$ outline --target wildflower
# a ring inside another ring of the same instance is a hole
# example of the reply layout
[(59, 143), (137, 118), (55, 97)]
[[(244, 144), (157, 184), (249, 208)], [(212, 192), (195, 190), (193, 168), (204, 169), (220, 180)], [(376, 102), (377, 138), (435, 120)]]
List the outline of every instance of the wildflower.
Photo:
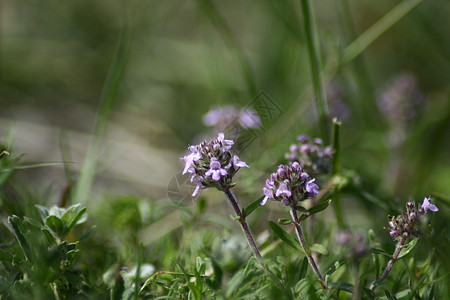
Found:
[(421, 237), (422, 233), (421, 226), (423, 222), (425, 216), (428, 211), (437, 212), (438, 208), (434, 205), (430, 203), (430, 198), (425, 197), (423, 202), (417, 209), (414, 202), (408, 202), (406, 206), (406, 211), (403, 211), (402, 214), (396, 217), (391, 217), (391, 219), (388, 223), (389, 227), (388, 229), (391, 236), (396, 239), (406, 239), (410, 237)]
[(307, 173), (316, 176), (322, 174), (328, 173), (331, 168), (331, 161), (334, 155), (334, 151), (331, 146), (324, 147), (322, 140), (317, 138), (311, 141), (307, 135), (302, 135), (297, 138), (300, 144), (293, 144), (290, 148), (290, 152), (285, 155), (286, 159), (292, 162), (299, 162)]
[(309, 176), (306, 172), (304, 172), (302, 167), (298, 162), (294, 162), (287, 165), (280, 165), (275, 173), (271, 174), (271, 178), (266, 180), (266, 184), (263, 190), (265, 196), (260, 204), (265, 205), (269, 199), (282, 202), (286, 206), (295, 206), (300, 201), (302, 201), (312, 197), (319, 192), (318, 186), (314, 183), (315, 179), (308, 180)]
[(212, 141), (205, 141), (198, 145), (188, 147), (190, 153), (182, 158), (186, 164), (182, 174), (190, 173), (190, 181), (196, 185), (196, 187), (192, 195), (196, 196), (200, 189), (204, 189), (208, 187), (215, 187), (223, 191), (227, 190), (233, 186), (232, 178), (239, 169), (245, 167), (250, 168), (245, 162), (240, 160), (238, 156), (233, 153), (232, 147), (234, 140), (226, 140), (224, 133), (219, 133), (217, 139)]
[(221, 107), (213, 107), (203, 118), (203, 123), (207, 126), (215, 126), (217, 130), (223, 130), (234, 122), (238, 122), (242, 127), (246, 129), (251, 128), (257, 128), (261, 127), (261, 120), (257, 112), (250, 108), (239, 109), (232, 105)]

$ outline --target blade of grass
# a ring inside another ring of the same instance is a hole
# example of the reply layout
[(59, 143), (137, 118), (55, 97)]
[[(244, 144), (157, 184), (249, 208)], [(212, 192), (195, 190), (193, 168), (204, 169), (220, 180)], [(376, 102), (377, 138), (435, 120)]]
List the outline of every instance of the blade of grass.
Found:
[(316, 97), (316, 102), (319, 115), (319, 123), (321, 127), (321, 135), (323, 140), (327, 145), (329, 140), (328, 129), (328, 123), (329, 113), (325, 90), (323, 82), (320, 55), (320, 49), (318, 39), (317, 28), (314, 16), (313, 7), (309, 0), (300, 0), (303, 16), (307, 46), (309, 53), (313, 84)]
[(115, 52), (114, 57), (107, 75), (100, 98), (100, 105), (96, 122), (93, 136), (90, 142), (89, 146), (74, 193), (73, 198), (73, 203), (85, 203), (94, 181), (98, 155), (100, 151), (101, 144), (106, 131), (107, 122), (122, 79), (128, 56), (131, 35), (129, 29), (125, 28), (121, 33)]
[(344, 49), (342, 59), (342, 64), (345, 64), (351, 61), (356, 57), (363, 51), (374, 41), (407, 14), (413, 9), (420, 4), (424, 0), (404, 0), (396, 6), (379, 20), (363, 33), (354, 41)]

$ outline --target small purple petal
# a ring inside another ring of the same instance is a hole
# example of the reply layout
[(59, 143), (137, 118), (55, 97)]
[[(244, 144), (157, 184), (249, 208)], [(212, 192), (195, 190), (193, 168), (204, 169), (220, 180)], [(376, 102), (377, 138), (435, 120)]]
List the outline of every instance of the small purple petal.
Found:
[(236, 169), (236, 167), (242, 168), (245, 167), (250, 168), (244, 161), (240, 161), (238, 156), (235, 155), (233, 158), (233, 165)]
[(265, 198), (264, 196), (264, 199), (260, 202), (260, 206), (261, 204), (262, 206), (266, 204), (269, 198), (267, 195)]
[(306, 182), (306, 187), (305, 187), (307, 192), (312, 194), (316, 194), (319, 193), (319, 187), (314, 183), (315, 179), (315, 178), (312, 179)]
[(437, 212), (439, 209), (434, 205), (429, 202), (430, 198), (425, 197), (423, 202), (421, 206), (421, 207), (425, 212), (429, 210), (434, 211), (432, 212)]
[(292, 194), (287, 185), (288, 182), (285, 181), (285, 182), (280, 183), (280, 185), (277, 190), (275, 195), (278, 197), (281, 195), (285, 195), (286, 197), (290, 197)]

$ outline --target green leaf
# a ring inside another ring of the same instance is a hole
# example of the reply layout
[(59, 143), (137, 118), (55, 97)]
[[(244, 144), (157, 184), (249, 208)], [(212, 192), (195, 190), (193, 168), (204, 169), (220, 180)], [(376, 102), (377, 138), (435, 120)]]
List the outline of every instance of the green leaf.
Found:
[(326, 209), (330, 204), (332, 200), (330, 199), (325, 201), (324, 201), (309, 209), (307, 214), (302, 214), (299, 219), (300, 222), (304, 220), (310, 216), (314, 214), (316, 214)]
[(45, 223), (46, 218), (49, 216), (49, 212), (47, 208), (43, 206), (39, 205), (35, 205), (36, 209), (37, 209), (43, 223)]
[(274, 233), (283, 241), (287, 244), (295, 249), (303, 252), (302, 248), (300, 246), (299, 242), (293, 238), (293, 237), (277, 224), (275, 222), (269, 221), (269, 224)]
[(221, 286), (223, 274), (222, 268), (220, 266), (216, 261), (216, 260), (211, 257), (211, 262), (213, 269), (214, 275), (214, 279), (217, 284), (217, 287), (220, 288)]
[(244, 277), (243, 270), (239, 270), (228, 282), (228, 288), (226, 292), (226, 297), (227, 299), (231, 298), (236, 291), (237, 293), (237, 291), (239, 287), (242, 283), (244, 281)]
[(308, 264), (308, 260), (306, 256), (305, 256), (302, 261), (302, 262), (299, 273), (299, 280), (301, 280), (305, 278), (307, 272)]
[(200, 289), (191, 283), (187, 283), (187, 285), (190, 291), (194, 297), (194, 299), (199, 300), (203, 299), (201, 297), (201, 293)]
[(376, 254), (380, 254), (386, 256), (390, 258), (391, 256), (391, 254), (390, 254), (381, 248), (377, 247), (373, 247), (369, 249), (370, 252)]
[(80, 203), (75, 205), (71, 206), (61, 219), (63, 223), (68, 224), (62, 236), (64, 237), (72, 230), (75, 225), (83, 223), (86, 219), (85, 213), (86, 211), (86, 207), (81, 207)]
[(278, 223), (282, 225), (289, 225), (294, 223), (295, 222), (290, 219), (286, 218), (281, 218), (277, 220)]
[(5, 262), (5, 261), (9, 263), (12, 263), (13, 259), (13, 256), (8, 253), (3, 251), (4, 250), (0, 250), (0, 261)]
[(311, 244), (310, 250), (323, 255), (328, 256), (329, 254), (329, 253), (325, 246), (324, 246), (320, 244), (313, 244), (312, 246)]
[(52, 230), (60, 237), (64, 237), (62, 235), (64, 231), (64, 226), (60, 218), (56, 217), (58, 216), (51, 215), (50, 217), (49, 215), (45, 221), (45, 225), (46, 225)]
[(255, 210), (259, 207), (261, 202), (264, 198), (266, 196), (262, 196), (256, 200), (250, 204), (250, 205), (243, 209), (242, 213), (243, 213), (245, 219), (248, 216)]
[(407, 255), (408, 253), (414, 249), (417, 244), (419, 240), (420, 239), (416, 238), (412, 240), (403, 247), (398, 257), (398, 259), (399, 259)]
[(89, 236), (93, 230), (93, 229), (97, 227), (95, 225), (93, 226), (86, 231), (79, 239), (80, 242), (84, 240), (89, 237)]
[(353, 293), (354, 285), (350, 283), (342, 281), (336, 281), (338, 282), (329, 283), (328, 286), (331, 289), (343, 290), (349, 292), (349, 293)]
[(388, 300), (395, 300), (397, 299), (393, 296), (391, 294), (388, 290), (385, 290), (385, 294)]
[(337, 270), (346, 263), (348, 259), (347, 258), (343, 258), (337, 261), (329, 267), (325, 274), (325, 281), (328, 281), (328, 278)]
[(26, 227), (22, 222), (17, 216), (13, 215), (13, 216), (8, 217), (8, 221), (11, 226), (12, 226), (14, 234), (22, 250), (25, 257), (28, 261), (31, 261), (31, 251), (30, 247), (27, 242), (25, 237), (24, 234), (28, 231)]

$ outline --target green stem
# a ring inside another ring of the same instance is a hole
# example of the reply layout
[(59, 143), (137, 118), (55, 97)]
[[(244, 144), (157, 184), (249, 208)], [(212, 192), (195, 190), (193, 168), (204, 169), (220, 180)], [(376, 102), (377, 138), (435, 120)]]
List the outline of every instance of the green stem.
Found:
[[(335, 118), (333, 120), (333, 148), (335, 152), (333, 157), (332, 166), (332, 173), (333, 177), (339, 175), (340, 171), (340, 157), (341, 153), (340, 140), (340, 130), (342, 123)], [(333, 207), (338, 227), (342, 229), (346, 227), (342, 212), (341, 200), (340, 193), (337, 186), (335, 188), (333, 200)]]
[(300, 0), (302, 10), (307, 46), (310, 58), (310, 62), (314, 89), (316, 97), (316, 102), (319, 115), (319, 122), (321, 129), (321, 134), (324, 141), (327, 145), (329, 139), (328, 132), (328, 122), (329, 114), (325, 88), (324, 88), (322, 76), (320, 56), (320, 49), (318, 39), (316, 23), (315, 23), (312, 5), (309, 0)]

